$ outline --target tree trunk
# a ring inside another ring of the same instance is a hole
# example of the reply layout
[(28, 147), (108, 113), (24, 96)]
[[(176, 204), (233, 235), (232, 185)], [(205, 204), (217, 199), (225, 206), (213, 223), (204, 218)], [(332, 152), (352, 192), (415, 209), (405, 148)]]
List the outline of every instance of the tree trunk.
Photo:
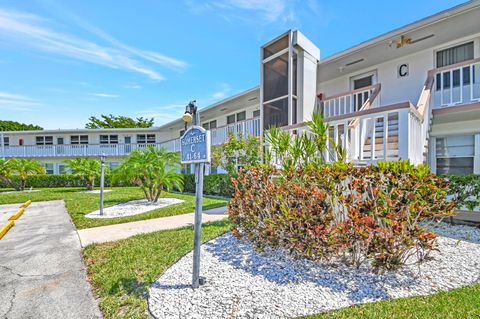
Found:
[(24, 179), (23, 177), (21, 180), (20, 186), (20, 190), (23, 191), (25, 189), (26, 185), (26, 178)]

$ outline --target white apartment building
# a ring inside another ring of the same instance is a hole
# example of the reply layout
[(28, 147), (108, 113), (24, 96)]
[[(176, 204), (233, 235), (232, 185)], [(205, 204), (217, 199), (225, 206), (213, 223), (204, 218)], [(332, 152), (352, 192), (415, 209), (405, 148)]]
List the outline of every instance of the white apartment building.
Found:
[[(295, 134), (305, 129), (304, 123), (310, 119), (313, 112), (322, 112), (329, 125), (329, 136), (346, 150), (350, 161), (361, 164), (385, 160), (409, 159), (414, 163), (428, 163), (433, 172), (455, 174), (480, 173), (480, 0), (468, 2), (392, 31), (325, 58), (321, 58), (320, 49), (299, 31), (290, 30), (261, 47), (260, 66), (261, 81), (259, 86), (199, 110), (204, 128), (211, 130), (212, 145), (219, 145), (225, 142), (229, 131), (261, 136), (263, 130), (273, 125), (279, 126)], [(17, 157), (35, 158), (44, 163), (49, 173), (62, 173), (65, 169), (64, 159), (82, 156), (97, 157), (105, 153), (111, 166), (115, 166), (132, 150), (150, 145), (179, 152), (179, 138), (185, 126), (180, 119), (159, 127), (146, 129), (74, 130), (58, 130), (3, 132), (0, 147), (0, 157), (8, 158)], [(333, 151), (326, 156), (333, 159)]]

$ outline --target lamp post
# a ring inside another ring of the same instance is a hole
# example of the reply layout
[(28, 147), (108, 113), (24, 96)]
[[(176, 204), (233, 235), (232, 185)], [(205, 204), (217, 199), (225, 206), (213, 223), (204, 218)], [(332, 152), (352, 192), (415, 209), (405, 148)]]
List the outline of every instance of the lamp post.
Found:
[(100, 186), (100, 215), (103, 216), (104, 200), (104, 180), (105, 162), (105, 156), (103, 153), (101, 157), (100, 156), (101, 163), (101, 167)]
[[(195, 205), (194, 237), (193, 263), (192, 282), (192, 288), (197, 288), (205, 283), (206, 281), (204, 277), (200, 277), (200, 254), (201, 242), (202, 206), (203, 188), (204, 162), (194, 163), (195, 169), (196, 196)], [(196, 101), (191, 101), (186, 107), (184, 115), (182, 117), (185, 123), (185, 130), (188, 123), (192, 122), (193, 126), (200, 126), (200, 117), (197, 111)]]

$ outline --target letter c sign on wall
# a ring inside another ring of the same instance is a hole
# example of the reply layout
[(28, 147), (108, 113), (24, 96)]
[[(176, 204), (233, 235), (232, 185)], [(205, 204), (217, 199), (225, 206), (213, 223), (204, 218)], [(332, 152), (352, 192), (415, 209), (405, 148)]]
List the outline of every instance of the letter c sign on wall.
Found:
[(397, 69), (397, 77), (399, 78), (408, 77), (409, 73), (409, 65), (406, 63), (402, 63), (404, 64), (400, 64)]

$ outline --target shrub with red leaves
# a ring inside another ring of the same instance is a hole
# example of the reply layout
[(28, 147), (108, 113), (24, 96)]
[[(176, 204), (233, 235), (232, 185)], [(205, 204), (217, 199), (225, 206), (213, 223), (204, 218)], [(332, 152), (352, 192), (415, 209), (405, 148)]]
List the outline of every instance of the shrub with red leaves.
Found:
[(455, 203), (449, 203), (446, 198), (448, 183), (443, 179), (432, 174), (424, 166), (414, 167), (407, 162), (381, 163), (377, 166), (359, 167), (343, 164), (287, 171), (280, 171), (274, 168), (264, 166), (241, 172), (233, 181), (235, 192), (229, 206), (230, 221), (235, 225), (233, 235), (251, 240), (260, 251), (266, 247), (287, 249), (293, 256), (315, 260), (329, 258), (333, 256), (346, 256), (348, 262), (358, 267), (366, 260), (371, 260), (374, 266), (389, 269), (401, 266), (413, 255), (421, 262), (435, 246), (435, 235), (421, 227), (421, 223), (434, 217), (451, 215)]

